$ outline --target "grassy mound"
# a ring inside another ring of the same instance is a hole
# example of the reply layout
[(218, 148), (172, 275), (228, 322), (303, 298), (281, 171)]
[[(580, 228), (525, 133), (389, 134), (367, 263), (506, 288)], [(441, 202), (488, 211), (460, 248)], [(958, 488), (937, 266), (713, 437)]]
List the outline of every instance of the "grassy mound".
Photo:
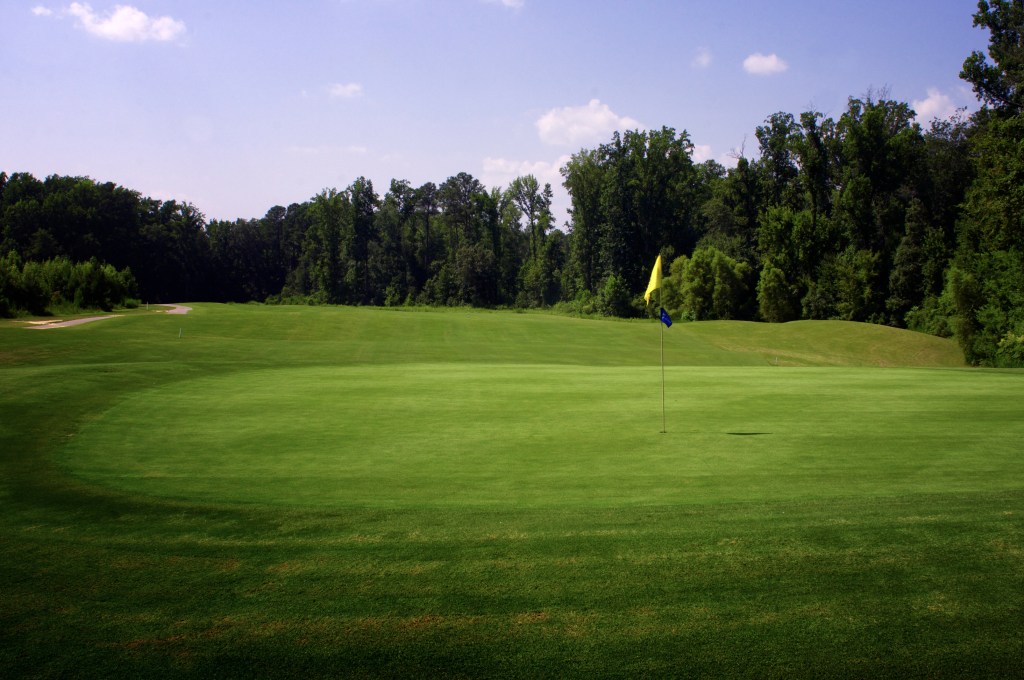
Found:
[(196, 305), (185, 318), (139, 311), (80, 327), (27, 332), (11, 321), (0, 325), (0, 657), (4, 675), (32, 677), (135, 675), (231, 677), (446, 676), (526, 677), (625, 676), (1005, 677), (1017, 671), (1022, 643), (1019, 565), (1024, 546), (1024, 472), (1017, 453), (1024, 429), (1018, 402), (1021, 372), (964, 370), (954, 343), (906, 331), (840, 322), (678, 324), (665, 332), (667, 430), (662, 434), (658, 328), (654, 322), (618, 322), (495, 312)]

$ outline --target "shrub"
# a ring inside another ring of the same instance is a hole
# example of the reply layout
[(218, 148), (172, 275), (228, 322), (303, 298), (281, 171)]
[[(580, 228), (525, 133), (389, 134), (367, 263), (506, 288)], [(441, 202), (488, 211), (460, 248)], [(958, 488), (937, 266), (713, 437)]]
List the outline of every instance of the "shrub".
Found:
[(701, 320), (741, 318), (745, 316), (744, 306), (748, 298), (748, 280), (751, 274), (751, 268), (747, 263), (735, 260), (713, 247), (704, 247), (696, 249), (690, 259), (683, 255), (675, 259), (671, 266), (671, 279), (666, 286), (666, 301), (673, 305), (667, 308), (680, 317)]
[(762, 270), (757, 287), (757, 296), (760, 316), (766, 322), (785, 322), (796, 318), (798, 314), (794, 288), (788, 284), (785, 274), (781, 269), (769, 265)]
[(1024, 334), (1019, 335), (1011, 331), (999, 340), (999, 344), (995, 351), (995, 365), (1000, 367), (1018, 369), (1024, 368)]
[(1002, 367), (1020, 368), (1024, 367), (1024, 334), (1017, 334), (1012, 331), (1008, 331), (1000, 340), (997, 347), (995, 358), (995, 365)]
[(84, 309), (102, 309), (106, 311), (133, 299), (136, 294), (136, 281), (128, 268), (118, 272), (112, 265), (101, 263), (94, 259), (88, 262), (75, 264), (62, 257), (41, 262), (31, 261), (22, 263), (15, 253), (10, 253), (0, 261), (0, 316), (12, 316), (20, 311), (35, 315), (43, 315), (54, 309), (74, 311)]
[(634, 309), (629, 288), (623, 278), (615, 274), (611, 274), (607, 278), (598, 293), (595, 305), (598, 312), (607, 316), (628, 317), (633, 316)]
[(905, 322), (908, 329), (941, 337), (948, 338), (953, 336), (953, 318), (955, 311), (949, 295), (945, 294), (940, 297), (931, 296), (925, 299), (920, 306), (914, 306), (905, 314)]

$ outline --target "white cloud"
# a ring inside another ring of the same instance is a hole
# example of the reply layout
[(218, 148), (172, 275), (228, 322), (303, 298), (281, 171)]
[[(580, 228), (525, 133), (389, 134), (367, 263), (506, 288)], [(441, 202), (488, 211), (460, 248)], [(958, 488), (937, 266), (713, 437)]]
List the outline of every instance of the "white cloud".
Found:
[(710, 50), (702, 47), (698, 49), (697, 53), (691, 62), (691, 66), (695, 68), (702, 69), (708, 68), (712, 62), (712, 56)]
[(51, 9), (41, 6), (37, 6), (32, 9), (32, 13), (37, 16), (51, 16), (55, 13)]
[(956, 107), (950, 97), (944, 94), (936, 88), (931, 87), (927, 89), (927, 97), (922, 100), (912, 100), (912, 108), (916, 111), (918, 121), (929, 121), (933, 119), (949, 119), (956, 111)]
[(639, 128), (642, 124), (631, 118), (617, 115), (605, 104), (597, 99), (593, 99), (585, 106), (555, 108), (547, 112), (535, 122), (541, 140), (547, 144), (571, 146), (603, 141), (614, 131)]
[(483, 160), (483, 170), (480, 181), (486, 186), (505, 189), (515, 178), (533, 174), (542, 188), (546, 183), (552, 186), (552, 213), (555, 219), (556, 226), (560, 226), (567, 218), (567, 212), (571, 202), (567, 192), (562, 185), (561, 167), (568, 163), (571, 157), (566, 153), (553, 162), (540, 161), (536, 162), (522, 161), (488, 157)]
[(505, 7), (518, 10), (524, 6), (524, 0), (487, 0), (485, 1), (494, 4), (500, 4)]
[(328, 91), (331, 97), (336, 98), (344, 98), (349, 99), (361, 96), (363, 92), (363, 85), (356, 83), (349, 83), (345, 84), (333, 84), (329, 86)]
[(712, 158), (712, 147), (709, 145), (704, 145), (698, 144), (693, 146), (692, 159), (694, 163), (701, 163)]
[(97, 15), (88, 4), (74, 2), (67, 8), (66, 13), (76, 17), (81, 28), (98, 37), (109, 40), (124, 42), (171, 41), (185, 33), (186, 29), (185, 23), (167, 16), (159, 17), (150, 17), (135, 7), (124, 5), (118, 5), (106, 16)]
[(788, 69), (788, 64), (775, 54), (766, 55), (759, 53), (753, 53), (744, 60), (743, 65), (744, 69), (749, 73), (755, 75), (771, 75), (783, 72)]
[(562, 181), (560, 168), (570, 160), (570, 155), (563, 155), (553, 162), (539, 161), (535, 162), (523, 161), (517, 161), (501, 158), (484, 158), (483, 165), (482, 183), (488, 186), (498, 186), (504, 188), (517, 177), (528, 175), (533, 175), (541, 185), (549, 183), (554, 187), (560, 186)]

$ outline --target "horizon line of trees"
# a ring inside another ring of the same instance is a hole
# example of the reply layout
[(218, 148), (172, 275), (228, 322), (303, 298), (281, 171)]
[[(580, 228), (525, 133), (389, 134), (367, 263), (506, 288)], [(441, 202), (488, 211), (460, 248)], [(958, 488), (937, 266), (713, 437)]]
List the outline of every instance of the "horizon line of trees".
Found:
[(615, 132), (609, 142), (573, 154), (561, 172), (572, 203), (566, 232), (554, 228), (550, 188), (528, 174), (501, 188), (486, 188), (467, 172), (416, 187), (394, 179), (382, 197), (364, 176), (342, 190), (326, 189), (304, 203), (272, 207), (261, 219), (207, 220), (193, 204), (154, 200), (110, 183), (53, 175), (41, 181), (26, 173), (0, 174), (0, 257), (11, 251), (24, 262), (97, 260), (134, 274), (141, 300), (281, 301), (363, 305), (470, 305), (488, 307), (555, 307), (576, 313), (630, 316), (649, 315), (642, 298), (651, 265), (659, 254), (668, 265), (660, 300), (675, 318), (760, 320), (841, 319), (894, 325), (957, 339), (971, 364), (1024, 366), (1024, 97), (1017, 84), (1024, 81), (1024, 0), (981, 2), (973, 23), (990, 31), (989, 57), (975, 52), (965, 61), (961, 77), (972, 84), (983, 107), (969, 118), (964, 112), (922, 128), (910, 106), (881, 92), (851, 98), (838, 120), (814, 111), (772, 113), (756, 131), (758, 158), (740, 156), (732, 169), (713, 161), (694, 163), (689, 133), (669, 128)]

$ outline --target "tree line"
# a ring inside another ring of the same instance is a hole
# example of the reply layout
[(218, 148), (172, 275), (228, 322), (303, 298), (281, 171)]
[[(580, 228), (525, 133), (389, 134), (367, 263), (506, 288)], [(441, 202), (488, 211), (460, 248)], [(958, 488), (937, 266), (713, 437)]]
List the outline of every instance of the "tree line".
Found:
[(567, 256), (568, 238), (553, 227), (551, 186), (541, 186), (533, 176), (516, 178), (506, 189), (486, 188), (468, 173), (459, 173), (439, 185), (429, 182), (417, 188), (396, 179), (382, 198), (370, 180), (360, 177), (344, 190), (326, 189), (304, 203), (272, 207), (261, 219), (209, 220), (192, 204), (156, 200), (119, 186), (82, 177), (50, 176), (41, 181), (28, 173), (0, 174), (0, 253), (9, 253), (19, 262), (44, 262), (62, 258), (76, 263), (96, 259), (133, 274), (140, 300), (299, 301), (320, 304), (385, 305), (411, 304), (539, 307), (555, 304), (560, 298), (561, 269)]
[(773, 113), (755, 131), (756, 157), (739, 152), (731, 169), (715, 161), (695, 162), (689, 133), (669, 128), (616, 132), (608, 142), (574, 153), (561, 172), (571, 203), (569, 223), (558, 229), (551, 211), (552, 189), (528, 174), (501, 188), (489, 188), (467, 173), (419, 186), (393, 179), (382, 196), (364, 176), (343, 189), (326, 189), (305, 202), (271, 208), (262, 218), (207, 222), (195, 205), (147, 198), (125, 188), (84, 178), (0, 173), (0, 254), (12, 252), (23, 261), (95, 259), (134, 274), (143, 300), (283, 301), (365, 305), (469, 305), (489, 307), (553, 307), (575, 313), (635, 316), (650, 314), (641, 298), (651, 266), (659, 253), (668, 265), (661, 301), (673, 316), (684, 319), (745, 319), (780, 322), (798, 319), (843, 319), (887, 324), (957, 338), (970, 363), (1024, 366), (1024, 115), (1018, 83), (1024, 81), (1024, 0), (981, 1), (973, 23), (990, 31), (989, 56), (977, 52), (966, 59), (961, 76), (974, 87), (982, 109), (922, 126), (910, 106), (879, 91), (849, 98), (845, 112), (834, 119), (816, 111)]

